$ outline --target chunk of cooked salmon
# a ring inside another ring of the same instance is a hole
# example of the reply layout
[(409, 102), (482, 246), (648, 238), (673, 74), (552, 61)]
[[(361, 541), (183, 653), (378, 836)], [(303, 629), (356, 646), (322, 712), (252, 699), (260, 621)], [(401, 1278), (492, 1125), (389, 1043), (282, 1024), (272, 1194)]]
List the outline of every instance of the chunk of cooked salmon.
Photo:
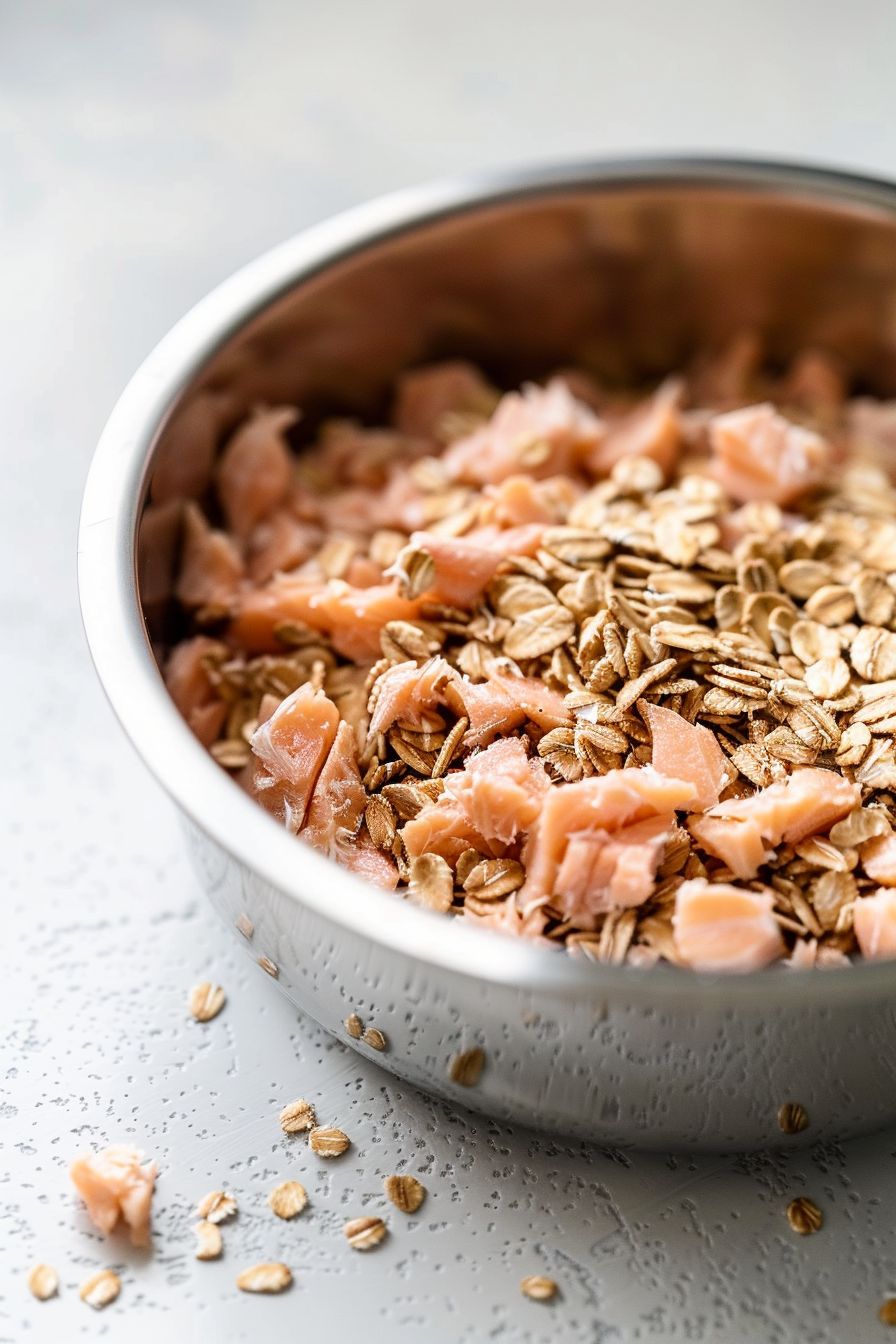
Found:
[(205, 661), (210, 654), (220, 651), (221, 645), (208, 637), (199, 635), (180, 642), (171, 651), (164, 668), (164, 680), (173, 701), (190, 728), (204, 746), (210, 747), (220, 734), (227, 716), (227, 705), (220, 699), (209, 675)]
[(463, 770), (446, 775), (443, 798), (448, 806), (458, 806), (476, 832), (492, 845), (509, 846), (521, 834), (527, 833), (540, 813), (544, 798), (550, 787), (550, 780), (540, 760), (530, 760), (520, 738), (507, 738), (467, 757)]
[[(544, 529), (540, 524), (528, 524), (504, 530), (494, 527), (482, 527), (464, 537), (444, 537), (428, 532), (415, 532), (410, 539), (410, 550), (426, 552), (434, 563), (435, 577), (426, 595), (452, 606), (473, 609), (504, 559), (513, 555), (532, 556), (538, 549)], [(403, 557), (399, 557), (390, 573), (402, 575)]]
[(393, 583), (355, 588), (341, 580), (320, 581), (311, 577), (276, 576), (264, 589), (242, 591), (238, 598), (234, 617), (228, 629), (228, 638), (235, 645), (252, 653), (275, 652), (282, 648), (274, 630), (284, 622), (301, 622), (330, 637), (336, 650), (344, 656), (356, 661), (376, 658), (380, 652), (380, 632), (385, 624), (393, 620), (412, 621), (420, 614), (421, 600), (402, 598)]
[[(629, 826), (659, 817), (671, 833), (675, 811), (689, 806), (694, 799), (695, 789), (693, 783), (663, 776), (651, 766), (610, 771), (602, 776), (590, 777), (575, 783), (553, 787), (547, 795), (524, 855), (528, 875), (522, 892), (526, 901), (554, 896), (559, 873), (572, 838), (593, 835), (603, 843), (603, 835), (615, 836)], [(572, 869), (566, 868), (566, 882), (572, 883)]]
[(298, 519), (288, 508), (279, 508), (253, 528), (247, 544), (247, 570), (249, 578), (256, 584), (264, 584), (276, 574), (292, 570), (306, 562), (321, 546), (324, 535), (319, 525)]
[(887, 959), (896, 957), (896, 891), (882, 886), (874, 895), (858, 897), (854, 903), (853, 912), (854, 931), (861, 951), (864, 957), (871, 960)]
[(224, 449), (216, 468), (216, 487), (228, 527), (241, 542), (248, 538), (254, 528), (284, 502), (290, 490), (293, 474), (292, 458), (283, 434), (300, 418), (294, 407), (276, 407), (258, 412), (236, 430)]
[(667, 379), (650, 397), (614, 423), (608, 424), (602, 437), (588, 456), (588, 468), (593, 475), (606, 476), (618, 462), (628, 457), (645, 457), (657, 462), (666, 477), (671, 474), (683, 443), (681, 412), (683, 396), (683, 383), (678, 379)]
[(397, 885), (398, 871), (393, 859), (375, 847), (365, 833), (359, 833), (366, 802), (366, 793), (361, 780), (354, 733), (349, 724), (344, 721), (339, 724), (335, 738), (314, 787), (300, 837), (360, 877), (392, 890)]
[(824, 832), (861, 802), (861, 788), (832, 771), (811, 767), (797, 769), (784, 780), (775, 783), (749, 797), (725, 801), (711, 808), (701, 816), (689, 819), (689, 830), (702, 848), (722, 861), (738, 878), (753, 878), (766, 858), (767, 852), (782, 843), (793, 844), (812, 835)]
[[(338, 710), (325, 694), (306, 683), (284, 699), (268, 720), (258, 726), (251, 740), (252, 751), (265, 768), (279, 804), (281, 794), (289, 809), (284, 818), (293, 830), (301, 829), (310, 799), (336, 736), (339, 720)], [(263, 785), (258, 782), (261, 793), (265, 792)]]
[(639, 906), (653, 893), (658, 866), (671, 832), (671, 822), (668, 814), (662, 814), (613, 831), (601, 829), (571, 835), (554, 881), (551, 904), (577, 928), (588, 930), (595, 928), (600, 917), (612, 909)]
[(497, 853), (472, 824), (464, 808), (443, 795), (438, 800), (425, 806), (415, 817), (405, 823), (401, 833), (407, 855), (411, 859), (423, 854), (436, 854), (453, 866), (465, 850), (473, 848), (485, 855), (500, 856), (500, 846)]
[(385, 486), (375, 491), (360, 487), (340, 489), (321, 496), (318, 505), (322, 522), (330, 532), (346, 533), (362, 538), (371, 536), (376, 529), (387, 528), (409, 532), (422, 527), (426, 520), (425, 495), (406, 469), (396, 469), (390, 474)]
[(700, 877), (684, 882), (677, 890), (672, 924), (675, 947), (682, 962), (695, 970), (709, 972), (747, 972), (759, 969), (784, 956), (785, 944), (773, 912), (774, 896), (770, 891), (757, 892), (724, 883), (711, 884)]
[(530, 524), (550, 524), (562, 521), (581, 493), (581, 489), (572, 478), (565, 476), (550, 477), (543, 480), (535, 480), (525, 475), (509, 476), (498, 485), (485, 486), (480, 514), (483, 523), (496, 525), (501, 528), (515, 528)]
[(740, 503), (756, 500), (766, 500), (783, 505), (791, 504), (822, 480), (831, 455), (829, 444), (818, 433), (791, 422), (777, 412), (771, 404), (764, 403), (713, 417), (708, 426), (713, 474), (731, 498)]
[(395, 664), (384, 672), (376, 682), (376, 698), (370, 721), (370, 733), (385, 732), (398, 719), (418, 724), (426, 712), (438, 707), (446, 682), (457, 679), (457, 674), (443, 657), (433, 657), (420, 666), (412, 661)]
[(184, 507), (182, 548), (179, 574), (174, 593), (183, 606), (194, 608), (210, 606), (228, 609), (233, 605), (239, 585), (244, 575), (243, 561), (231, 538), (224, 532), (211, 528), (197, 504), (190, 502)]
[(896, 887), (896, 832), (871, 838), (860, 847), (861, 864), (864, 871), (869, 878), (884, 887)]
[(529, 384), (520, 393), (512, 392), (505, 395), (487, 424), (452, 444), (443, 457), (445, 468), (453, 479), (475, 485), (494, 484), (523, 471), (536, 478), (572, 473), (587, 456), (596, 449), (604, 434), (604, 425), (593, 412), (575, 399), (562, 379), (553, 379), (545, 387)]
[(571, 723), (571, 714), (562, 696), (537, 679), (517, 677), (496, 673), (485, 683), (473, 683), (465, 678), (458, 679), (454, 684), (470, 722), (465, 738), (469, 746), (486, 746), (497, 736), (508, 733), (529, 719), (545, 731)]
[(315, 465), (322, 468), (330, 479), (346, 486), (358, 486), (369, 491), (381, 491), (396, 470), (429, 453), (433, 445), (426, 437), (409, 435), (394, 428), (369, 428), (352, 419), (341, 418), (326, 421), (314, 451)]
[(69, 1167), (70, 1177), (85, 1203), (89, 1217), (96, 1227), (107, 1236), (121, 1220), (128, 1227), (132, 1244), (143, 1248), (150, 1242), (151, 1203), (157, 1171), (156, 1163), (144, 1161), (142, 1152), (130, 1145), (113, 1145), (102, 1151), (77, 1155)]
[(450, 360), (413, 369), (398, 377), (392, 417), (394, 423), (403, 433), (438, 440), (445, 417), (450, 415), (489, 414), (494, 407), (498, 394), (474, 365), (462, 360)]
[(444, 793), (404, 826), (402, 836), (410, 858), (425, 853), (437, 853), (453, 864), (463, 851), (472, 847), (486, 855), (499, 856), (521, 835), (531, 827), (540, 812), (544, 796), (550, 787), (550, 781), (540, 761), (530, 760), (520, 738), (508, 738), (466, 758), (463, 769), (446, 775)]
[(692, 811), (704, 811), (718, 803), (720, 793), (729, 779), (726, 759), (714, 735), (707, 728), (692, 724), (678, 713), (658, 705), (644, 703), (643, 714), (652, 737), (652, 764), (661, 774), (691, 782), (696, 792), (691, 807)]

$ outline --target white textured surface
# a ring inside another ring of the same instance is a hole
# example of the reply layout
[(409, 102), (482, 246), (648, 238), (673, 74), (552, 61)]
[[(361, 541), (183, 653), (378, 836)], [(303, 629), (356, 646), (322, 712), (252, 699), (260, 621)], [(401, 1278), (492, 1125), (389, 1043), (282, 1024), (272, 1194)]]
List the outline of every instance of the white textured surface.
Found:
[[(689, 147), (803, 156), (896, 174), (895, 11), (887, 2), (808, 8), (802, 3), (475, 3), (183, 4), (111, 2), (0, 7), (0, 400), (4, 486), (0, 494), (2, 668), (6, 731), (1, 812), (6, 894), (0, 1006), (0, 1341), (288, 1339), (462, 1341), (875, 1341), (889, 1334), (875, 1319), (880, 1297), (896, 1288), (896, 1135), (824, 1152), (743, 1159), (624, 1157), (507, 1130), (413, 1094), (300, 1020), (214, 921), (185, 864), (173, 813), (127, 749), (93, 682), (76, 618), (73, 539), (81, 481), (103, 417), (134, 364), (179, 313), (233, 266), (302, 225), (369, 194), (431, 175), (558, 154)], [(67, 1185), (65, 1162), (78, 1146), (133, 1138), (160, 1161), (155, 1254), (142, 1257), (92, 1234)], [(414, 1219), (390, 1211), (391, 1240), (365, 1258), (343, 1244), (342, 1219), (382, 1208), (383, 1174), (415, 1171), (431, 1193)], [(278, 1107), (300, 1093), (353, 1136), (353, 1151), (329, 1165), (278, 1132)], [(189, 1212), (196, 1197), (222, 1183), (241, 1201), (220, 1264), (194, 1262)], [(243, 1298), (232, 1285), (241, 1266), (264, 1257), (287, 1260), (298, 1282), (282, 1299)], [(105, 1263), (124, 1266), (121, 1299), (99, 1316), (77, 1301), (77, 1282)], [(276, 1223), (263, 1202), (269, 1186), (291, 1175), (307, 1184), (312, 1204), (295, 1224)], [(205, 976), (226, 986), (230, 1002), (214, 1023), (188, 1021), (185, 992)], [(794, 1194), (809, 1193), (826, 1211), (823, 1232), (803, 1241), (790, 1234), (782, 1209)], [(43, 1306), (28, 1299), (23, 1274), (38, 1257), (59, 1267), (63, 1294)], [(563, 1298), (549, 1307), (521, 1299), (518, 1278), (541, 1269), (558, 1278)]]

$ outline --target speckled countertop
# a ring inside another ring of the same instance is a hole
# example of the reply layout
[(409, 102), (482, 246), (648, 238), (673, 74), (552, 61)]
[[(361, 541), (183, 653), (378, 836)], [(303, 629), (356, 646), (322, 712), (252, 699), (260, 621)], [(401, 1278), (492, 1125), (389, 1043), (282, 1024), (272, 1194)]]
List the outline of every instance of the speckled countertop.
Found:
[[(361, 3), (60, 3), (0, 7), (0, 454), (0, 604), (5, 741), (2, 798), (5, 905), (0, 1002), (0, 1341), (266, 1340), (596, 1341), (876, 1341), (889, 1337), (875, 1316), (882, 1296), (896, 1290), (896, 1134), (788, 1156), (668, 1158), (597, 1151), (488, 1123), (412, 1092), (303, 1021), (216, 923), (186, 865), (173, 812), (130, 752), (96, 688), (77, 622), (73, 544), (79, 495), (92, 445), (114, 396), (142, 355), (189, 304), (236, 265), (301, 226), (375, 192), (436, 174), (559, 154), (693, 147), (808, 156), (896, 174), (896, 98), (891, 73), (896, 11), (883, 0), (808, 12), (798, 3), (593, 4)], [(92, 1233), (67, 1184), (66, 1161), (79, 1146), (134, 1139), (159, 1159), (155, 1252), (142, 1256)], [(350, 1252), (339, 1231), (346, 1216), (382, 1209), (382, 1176), (396, 1170), (419, 1174), (430, 1194), (415, 1217), (391, 1216), (392, 1237), (368, 1257)], [(279, 1106), (301, 1093), (353, 1137), (351, 1153), (327, 1165), (278, 1131)], [(223, 1184), (241, 1201), (221, 1262), (195, 1262), (189, 1214), (197, 1196)], [(245, 1298), (232, 1285), (241, 1266), (280, 1257), (296, 1271), (295, 1287), (280, 1299)], [(295, 1224), (277, 1223), (264, 1204), (269, 1187), (292, 1175), (307, 1184), (311, 1206)], [(98, 1315), (77, 1300), (77, 1283), (104, 1263), (120, 1267), (120, 1300)], [(227, 987), (227, 1008), (209, 1025), (189, 1020), (184, 995), (202, 977)], [(783, 1218), (787, 1200), (806, 1192), (825, 1210), (819, 1235), (799, 1240)], [(60, 1269), (61, 1297), (42, 1305), (28, 1298), (23, 1275), (37, 1258)], [(550, 1306), (522, 1299), (519, 1277), (539, 1270), (555, 1276), (563, 1296)]]

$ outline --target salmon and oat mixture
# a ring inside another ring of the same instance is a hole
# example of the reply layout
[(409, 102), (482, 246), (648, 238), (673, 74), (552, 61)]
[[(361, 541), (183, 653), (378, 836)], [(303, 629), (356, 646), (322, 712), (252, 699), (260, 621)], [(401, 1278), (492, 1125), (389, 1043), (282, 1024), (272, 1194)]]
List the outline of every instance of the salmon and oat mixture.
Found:
[(166, 658), (166, 685), (193, 731), (245, 791), (304, 842), (407, 901), (600, 961), (647, 966), (663, 961), (709, 971), (748, 971), (776, 961), (807, 968), (896, 955), (896, 492), (882, 464), (896, 449), (896, 404), (853, 395), (835, 360), (810, 350), (773, 376), (763, 370), (755, 341), (748, 338), (639, 394), (606, 389), (578, 369), (502, 394), (471, 364), (455, 361), (414, 369), (398, 380), (389, 424), (372, 429), (348, 418), (325, 422), (299, 451), (300, 408), (262, 407), (228, 434), (215, 465), (183, 482), (176, 457), (159, 464), (148, 526), (175, 511), (181, 532), (176, 598), (187, 633)]

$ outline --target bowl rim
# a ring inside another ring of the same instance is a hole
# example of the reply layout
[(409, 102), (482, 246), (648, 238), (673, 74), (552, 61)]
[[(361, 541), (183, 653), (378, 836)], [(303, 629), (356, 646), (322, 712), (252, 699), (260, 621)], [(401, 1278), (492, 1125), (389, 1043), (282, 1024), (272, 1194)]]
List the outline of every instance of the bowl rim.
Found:
[(192, 734), (169, 697), (149, 645), (137, 592), (135, 543), (150, 453), (178, 398), (218, 350), (264, 310), (302, 283), (371, 247), (457, 215), (542, 196), (648, 187), (705, 187), (773, 194), (896, 217), (896, 183), (821, 166), (744, 158), (649, 156), (578, 161), (444, 180), (390, 193), (311, 226), (242, 267), (191, 308), (153, 349), (126, 385), (101, 435), (86, 479), (78, 535), (78, 584), (83, 624), (94, 665), (108, 700), (138, 754), (185, 815), (230, 856), (274, 888), (329, 921), (398, 954), (472, 980), (598, 1004), (610, 995), (641, 1003), (691, 1001), (694, 1007), (763, 1005), (879, 998), (896, 987), (896, 962), (861, 963), (820, 973), (778, 966), (740, 975), (713, 975), (662, 965), (647, 969), (584, 962), (553, 949), (421, 910), (363, 882), (308, 846), (301, 845), (234, 784)]

